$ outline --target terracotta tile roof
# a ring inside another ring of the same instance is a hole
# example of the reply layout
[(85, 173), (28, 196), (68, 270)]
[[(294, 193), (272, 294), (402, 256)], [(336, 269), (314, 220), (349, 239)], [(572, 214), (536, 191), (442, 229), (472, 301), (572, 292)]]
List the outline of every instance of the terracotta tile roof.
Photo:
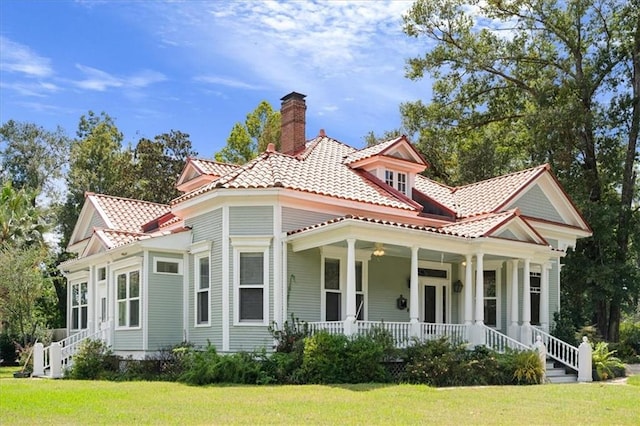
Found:
[(217, 188), (272, 188), (279, 187), (337, 198), (414, 211), (416, 206), (375, 184), (361, 174), (341, 162), (345, 157), (355, 152), (355, 149), (328, 137), (319, 137), (308, 144), (304, 152), (297, 156), (292, 156), (275, 152), (265, 152), (255, 159), (215, 181), (173, 200), (171, 204), (176, 204)]
[(95, 231), (95, 232), (102, 241), (104, 242), (108, 249), (110, 249), (128, 244), (138, 240), (146, 234), (131, 232), (121, 231), (110, 229), (99, 229)]
[(384, 152), (387, 148), (391, 146), (403, 138), (402, 136), (397, 138), (368, 147), (354, 152), (346, 156), (344, 160), (344, 164), (349, 164), (354, 162), (360, 160), (374, 156)]
[(169, 212), (170, 210), (168, 205), (160, 204), (137, 200), (98, 194), (88, 194), (87, 197), (90, 198), (103, 213), (108, 224), (108, 228), (128, 232), (140, 232), (143, 225)]
[(450, 187), (446, 186), (420, 175), (416, 176), (415, 189), (450, 210), (456, 212), (457, 218), (462, 218), (498, 212), (522, 189), (550, 167), (546, 164), (536, 167), (459, 187)]
[(191, 158), (190, 160), (196, 168), (200, 170), (204, 174), (216, 176), (222, 176), (238, 168), (240, 166), (231, 164), (219, 162), (211, 160)]

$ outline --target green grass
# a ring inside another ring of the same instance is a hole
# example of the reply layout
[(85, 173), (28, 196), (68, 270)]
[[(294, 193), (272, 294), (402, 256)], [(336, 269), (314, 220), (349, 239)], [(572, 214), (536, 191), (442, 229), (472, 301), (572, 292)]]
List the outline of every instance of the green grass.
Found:
[(636, 424), (640, 414), (640, 387), (597, 383), (588, 384), (435, 389), (416, 385), (280, 386), (224, 386), (192, 387), (176, 383), (154, 382), (116, 382), (27, 379), (13, 379), (0, 368), (0, 424), (218, 424), (240, 423), (261, 424), (327, 424), (407, 424), (428, 423), (451, 424), (487, 423), (496, 424), (564, 424), (573, 423)]

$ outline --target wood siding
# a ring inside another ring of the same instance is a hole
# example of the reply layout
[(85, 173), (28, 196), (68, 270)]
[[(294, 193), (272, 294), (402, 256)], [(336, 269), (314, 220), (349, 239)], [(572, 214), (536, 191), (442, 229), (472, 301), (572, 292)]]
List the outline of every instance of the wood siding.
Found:
[(519, 207), (523, 215), (534, 217), (561, 223), (565, 223), (565, 222), (557, 211), (554, 206), (546, 196), (539, 185), (535, 185), (519, 198), (513, 205), (513, 207)]
[[(178, 344), (183, 341), (183, 275), (158, 274), (154, 272), (154, 258), (158, 257), (174, 259), (179, 261), (183, 259), (182, 255), (171, 253), (150, 252), (149, 257), (150, 263), (147, 268), (149, 276), (148, 283), (148, 344), (148, 349), (152, 351)], [(184, 266), (183, 264), (183, 273), (185, 273)]]
[(299, 209), (287, 207), (282, 207), (282, 231), (284, 232), (301, 229), (305, 227), (324, 222), (337, 216), (322, 212)]

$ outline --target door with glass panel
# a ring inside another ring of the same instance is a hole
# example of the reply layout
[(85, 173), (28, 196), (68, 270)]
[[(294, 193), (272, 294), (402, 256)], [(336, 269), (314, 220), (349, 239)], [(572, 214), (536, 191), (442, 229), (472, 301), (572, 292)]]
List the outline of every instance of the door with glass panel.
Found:
[(448, 314), (447, 287), (446, 282), (440, 282), (433, 280), (423, 280), (423, 322), (432, 323), (446, 323)]

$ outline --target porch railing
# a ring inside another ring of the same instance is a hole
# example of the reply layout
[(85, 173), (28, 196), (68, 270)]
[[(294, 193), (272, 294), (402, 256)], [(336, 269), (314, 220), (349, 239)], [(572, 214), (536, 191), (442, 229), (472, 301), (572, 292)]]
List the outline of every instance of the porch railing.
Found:
[(308, 323), (309, 329), (311, 333), (315, 333), (321, 331), (325, 331), (330, 334), (344, 334), (344, 323), (341, 321), (327, 321), (323, 322), (312, 322)]
[(467, 339), (467, 326), (464, 324), (452, 324), (430, 323), (420, 323), (420, 338), (423, 340), (432, 340), (447, 336), (452, 343), (457, 344), (464, 343)]
[(492, 328), (485, 325), (482, 325), (484, 331), (484, 335), (485, 345), (490, 348), (499, 352), (505, 352), (507, 348), (517, 350), (530, 350), (531, 347), (507, 336)]
[(534, 328), (531, 334), (532, 340), (532, 344), (535, 342), (536, 336), (540, 336), (546, 347), (547, 352), (547, 356), (568, 366), (577, 371), (579, 370), (579, 349), (553, 336), (538, 328)]
[(357, 329), (357, 334), (366, 334), (375, 328), (382, 329), (388, 332), (393, 336), (394, 342), (396, 347), (401, 348), (408, 346), (411, 340), (411, 335), (410, 324), (405, 322), (388, 322), (366, 321), (356, 321)]

